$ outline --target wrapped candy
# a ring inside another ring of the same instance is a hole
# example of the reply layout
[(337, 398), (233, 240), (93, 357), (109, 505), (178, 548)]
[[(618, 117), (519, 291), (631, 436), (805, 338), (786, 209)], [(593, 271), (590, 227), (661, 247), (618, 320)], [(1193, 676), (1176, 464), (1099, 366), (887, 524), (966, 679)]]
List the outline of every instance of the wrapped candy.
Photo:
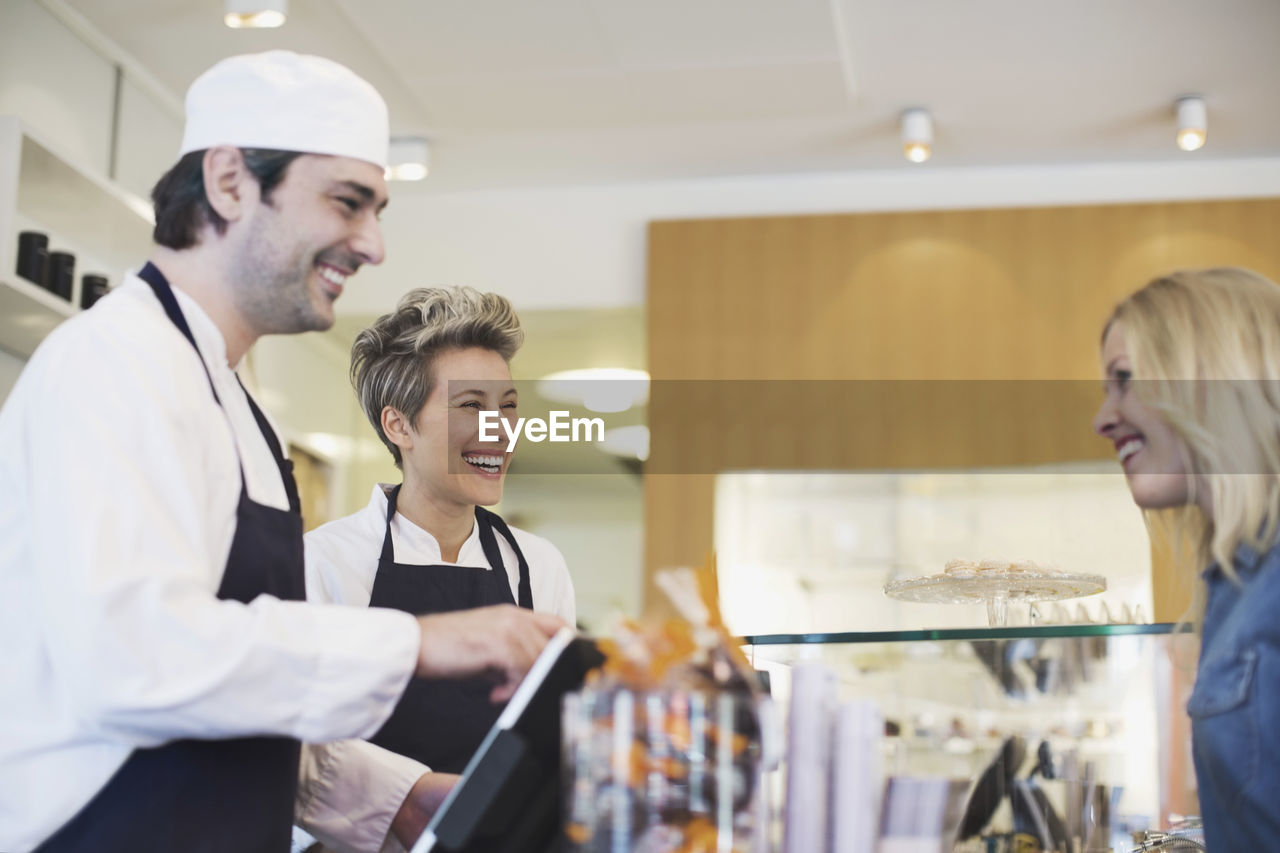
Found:
[(663, 571), (656, 580), (682, 617), (655, 623), (624, 622), (600, 645), (607, 663), (583, 690), (566, 698), (563, 717), (567, 792), (566, 832), (577, 853), (725, 853), (751, 850), (753, 801), (760, 788), (760, 689), (755, 673), (722, 623), (716, 601), (713, 569)]

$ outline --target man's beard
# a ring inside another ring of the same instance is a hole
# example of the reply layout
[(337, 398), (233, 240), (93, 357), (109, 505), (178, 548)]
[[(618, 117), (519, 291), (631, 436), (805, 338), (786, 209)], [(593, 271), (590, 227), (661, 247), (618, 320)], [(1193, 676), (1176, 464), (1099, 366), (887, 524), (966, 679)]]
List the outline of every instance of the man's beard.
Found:
[(309, 281), (318, 257), (300, 249), (291, 256), (283, 254), (281, 246), (260, 230), (255, 230), (251, 235), (234, 268), (234, 289), (236, 307), (259, 334), (286, 334), (329, 329), (333, 319), (315, 308)]

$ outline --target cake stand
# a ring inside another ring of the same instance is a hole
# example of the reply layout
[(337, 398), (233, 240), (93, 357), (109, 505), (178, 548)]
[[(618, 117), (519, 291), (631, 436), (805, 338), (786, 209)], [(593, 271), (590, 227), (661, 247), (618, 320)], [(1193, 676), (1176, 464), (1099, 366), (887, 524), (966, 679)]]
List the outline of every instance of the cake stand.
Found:
[(1030, 602), (1063, 600), (1096, 594), (1106, 590), (1106, 579), (1099, 575), (1073, 574), (1050, 570), (988, 570), (951, 573), (893, 581), (884, 587), (885, 594), (899, 600), (926, 603), (974, 604), (985, 603), (990, 627), (1004, 627), (1007, 623), (1007, 607), (1009, 602)]

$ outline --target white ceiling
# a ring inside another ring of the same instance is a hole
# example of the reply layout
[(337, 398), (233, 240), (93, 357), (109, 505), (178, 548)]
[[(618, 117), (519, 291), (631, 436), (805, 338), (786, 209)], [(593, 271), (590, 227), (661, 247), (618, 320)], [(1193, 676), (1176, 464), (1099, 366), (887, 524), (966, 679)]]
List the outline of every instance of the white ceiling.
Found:
[[(933, 166), (1046, 164), (1267, 156), (1280, 151), (1280, 0), (867, 0), (292, 0), (288, 24), (276, 31), (232, 31), (221, 25), (222, 0), (63, 0), (132, 55), (178, 96), (196, 75), (223, 55), (279, 47), (318, 53), (344, 62), (372, 81), (389, 101), (395, 133), (423, 133), (433, 141), (432, 176), (416, 192), (472, 188), (617, 183), (661, 179), (911, 168), (900, 156), (896, 122), (901, 109), (921, 105), (933, 111), (938, 131)], [(1185, 93), (1203, 93), (1210, 107), (1209, 143), (1199, 155), (1185, 155), (1173, 147), (1172, 102)]]
[[(278, 47), (319, 54), (345, 63), (372, 82), (389, 102), (393, 132), (425, 134), (433, 142), (430, 179), (394, 187), (397, 198), (471, 189), (596, 185), (735, 176), (775, 176), (998, 165), (1138, 162), (1280, 156), (1280, 0), (646, 0), (291, 0), (288, 23), (276, 31), (229, 30), (221, 24), (223, 0), (39, 0), (72, 8), (127, 52), (177, 100), (196, 76), (223, 56)], [(519, 293), (530, 342), (512, 367), (526, 379), (571, 366), (644, 366), (643, 308), (529, 312), (530, 294), (568, 288), (579, 305), (606, 279), (588, 263), (577, 278), (537, 255), (542, 242), (572, 243), (555, 229), (582, 228), (584, 214), (577, 206), (545, 231), (530, 225), (526, 208), (506, 212), (503, 200), (471, 212), (499, 231), (495, 241), (518, 260), (492, 267), (490, 242), (476, 246), (414, 206), (397, 203), (387, 212), (388, 248), (396, 231), (396, 263), (361, 274), (361, 287), (343, 300), (348, 315), (331, 334), (344, 351), (353, 335), (411, 284), (455, 282)], [(1202, 152), (1186, 155), (1173, 147), (1173, 100), (1186, 92), (1207, 96), (1210, 140)], [(901, 157), (896, 118), (904, 108), (928, 107), (936, 119), (935, 159), (921, 168)], [(522, 455), (533, 470), (565, 468), (553, 445), (528, 445)], [(614, 471), (617, 463), (600, 456), (593, 471)], [(526, 276), (506, 274), (522, 264), (535, 268)]]

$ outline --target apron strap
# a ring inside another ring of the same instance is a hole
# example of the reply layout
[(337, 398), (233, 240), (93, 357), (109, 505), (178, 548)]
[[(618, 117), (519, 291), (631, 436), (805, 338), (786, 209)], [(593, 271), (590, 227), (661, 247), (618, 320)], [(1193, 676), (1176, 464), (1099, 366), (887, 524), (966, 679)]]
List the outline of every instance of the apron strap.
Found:
[(387, 512), (384, 538), (380, 555), (380, 560), (386, 563), (395, 563), (390, 526), (396, 512), (398, 495), (401, 489), (402, 484), (396, 484), (388, 495), (387, 504)]
[(505, 538), (510, 545), (517, 559), (519, 567), (518, 597), (517, 602), (521, 608), (533, 610), (529, 566), (510, 529), (499, 515), (477, 505), (476, 512), (482, 546), (491, 566), (496, 570), (505, 568), (493, 531), (495, 529)]
[[(149, 262), (138, 273), (138, 277), (147, 283), (162, 305), (166, 314), (195, 350), (216, 403), (223, 408), (210, 373), (183, 313), (172, 291), (171, 286), (160, 270)], [(281, 475), (291, 511), (301, 513), (300, 498), (292, 472), (293, 463), (285, 458), (277, 436), (264, 415), (237, 375), (237, 380), (248, 402), (255, 420), (270, 449)], [(245, 480), (242, 462), (240, 464), (242, 484)]]
[(139, 278), (147, 283), (162, 305), (167, 316), (189, 342), (198, 355), (201, 366), (205, 373), (215, 400), (221, 408), (221, 403), (211, 376), (200, 352), (190, 328), (166, 278), (150, 261), (138, 273)]
[(256, 422), (268, 444), (278, 467), (286, 492), (290, 508), (294, 512), (301, 513), (300, 497), (293, 474), (293, 460), (285, 458), (278, 438), (263, 412), (237, 376), (237, 380), (244, 394)]

